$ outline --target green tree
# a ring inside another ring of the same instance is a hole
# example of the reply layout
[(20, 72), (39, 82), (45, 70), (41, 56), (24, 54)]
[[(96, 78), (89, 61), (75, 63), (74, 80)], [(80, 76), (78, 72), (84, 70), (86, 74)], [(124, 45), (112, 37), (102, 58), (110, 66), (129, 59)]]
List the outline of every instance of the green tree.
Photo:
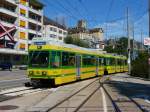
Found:
[[(119, 40), (116, 40), (115, 43), (116, 44), (104, 46), (106, 47), (103, 49), (109, 53), (115, 53), (123, 55), (127, 55), (128, 42), (128, 38), (126, 37), (123, 37), (119, 38)], [(131, 40), (131, 43), (132, 43), (133, 40)], [(109, 40), (108, 39), (108, 41), (109, 41)], [(131, 44), (131, 45), (132, 45), (133, 44)], [(132, 49), (132, 46), (131, 47)]]
[(64, 40), (65, 43), (70, 44), (72, 44), (82, 47), (90, 48), (89, 47), (88, 43), (83, 40), (79, 38), (75, 37), (74, 38), (70, 36), (67, 36)]
[(143, 77), (144, 78), (148, 78), (148, 58), (149, 56), (147, 52), (143, 51), (142, 50), (139, 54), (139, 56), (133, 61), (132, 62), (132, 76)]
[(73, 44), (74, 42), (73, 43), (73, 38), (70, 36), (66, 36), (68, 37), (64, 38), (64, 42), (68, 44)]

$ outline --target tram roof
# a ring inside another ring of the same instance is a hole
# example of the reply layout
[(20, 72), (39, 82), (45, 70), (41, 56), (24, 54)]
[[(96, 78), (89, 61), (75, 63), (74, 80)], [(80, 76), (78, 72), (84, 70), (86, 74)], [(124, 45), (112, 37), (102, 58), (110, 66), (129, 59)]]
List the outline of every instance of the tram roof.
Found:
[(52, 39), (48, 38), (35, 38), (37, 39), (33, 39), (30, 48), (29, 46), (29, 51), (34, 50), (60, 50), (65, 51), (78, 53), (85, 54), (100, 56), (105, 57), (112, 58), (110, 57), (115, 58), (126, 59), (126, 57), (122, 55), (119, 55), (107, 53), (108, 52), (101, 50), (103, 49), (97, 49), (85, 48), (70, 44), (66, 44), (57, 40)]

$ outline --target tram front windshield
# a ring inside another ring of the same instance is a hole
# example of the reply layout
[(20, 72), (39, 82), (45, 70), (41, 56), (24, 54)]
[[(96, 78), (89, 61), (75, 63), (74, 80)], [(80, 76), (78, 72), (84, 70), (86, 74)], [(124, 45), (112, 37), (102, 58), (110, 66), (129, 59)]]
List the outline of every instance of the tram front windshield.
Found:
[(49, 58), (49, 52), (47, 51), (32, 51), (30, 52), (29, 53), (29, 67), (42, 68), (47, 68), (48, 66), (49, 60), (48, 62)]

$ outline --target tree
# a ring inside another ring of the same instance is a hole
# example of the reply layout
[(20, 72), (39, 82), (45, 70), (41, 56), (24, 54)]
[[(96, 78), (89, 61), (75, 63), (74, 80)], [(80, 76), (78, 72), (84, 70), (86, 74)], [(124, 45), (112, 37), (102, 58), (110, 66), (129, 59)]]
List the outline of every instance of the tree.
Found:
[(139, 54), (139, 56), (133, 61), (132, 62), (132, 71), (131, 69), (132, 74), (130, 75), (134, 76), (146, 78), (148, 78), (148, 58), (149, 56), (147, 52), (143, 51), (142, 50)]
[(67, 36), (64, 40), (65, 43), (70, 44), (72, 44), (82, 47), (90, 48), (89, 47), (88, 43), (81, 39), (77, 37), (74, 37), (74, 38), (71, 36)]
[(68, 44), (73, 44), (73, 38), (70, 36), (66, 36), (68, 37), (64, 38), (64, 42)]
[[(115, 53), (123, 55), (126, 55), (127, 56), (128, 40), (128, 38), (126, 37), (123, 37), (119, 38), (119, 40), (115, 40), (115, 42), (111, 45), (104, 46), (106, 47), (103, 49), (109, 53)], [(134, 40), (131, 40), (131, 44), (132, 42)], [(108, 41), (110, 41), (109, 39)]]

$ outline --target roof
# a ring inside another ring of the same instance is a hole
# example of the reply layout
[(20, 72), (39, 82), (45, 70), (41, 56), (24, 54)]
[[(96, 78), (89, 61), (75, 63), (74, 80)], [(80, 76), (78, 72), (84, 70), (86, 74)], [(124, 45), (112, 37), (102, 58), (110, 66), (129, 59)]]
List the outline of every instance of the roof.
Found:
[(42, 38), (41, 40), (39, 39), (33, 39), (32, 42), (31, 47), (30, 45), (29, 50), (38, 50), (37, 47), (39, 46), (34, 43), (39, 42), (44, 42), (47, 44), (41, 46), (43, 46), (43, 50), (48, 50), (52, 49), (59, 50), (69, 51), (77, 53), (87, 54), (92, 55), (106, 57), (111, 58), (115, 58), (126, 59), (126, 57), (124, 56), (122, 56), (114, 54), (110, 54), (106, 53), (106, 51), (94, 49), (85, 48), (70, 44), (66, 44), (62, 42), (55, 41), (49, 38)]
[(96, 28), (92, 29), (80, 28), (76, 27), (74, 28), (68, 28), (68, 34), (82, 33), (89, 33), (89, 34), (93, 33), (97, 33), (98, 32), (103, 33), (104, 32), (102, 28)]
[(62, 25), (55, 21), (45, 16), (44, 17), (44, 25), (50, 25), (55, 26), (62, 29), (67, 30), (66, 26), (64, 25)]
[(36, 8), (41, 9), (44, 7), (44, 4), (42, 3), (38, 0), (29, 0), (29, 4), (36, 7)]
[(103, 33), (104, 32), (102, 28), (92, 28), (94, 29), (89, 29), (89, 33), (94, 33), (98, 32)]
[(74, 28), (68, 28), (68, 32), (69, 34), (82, 33), (88, 33), (88, 30), (84, 28), (80, 28), (76, 27)]

